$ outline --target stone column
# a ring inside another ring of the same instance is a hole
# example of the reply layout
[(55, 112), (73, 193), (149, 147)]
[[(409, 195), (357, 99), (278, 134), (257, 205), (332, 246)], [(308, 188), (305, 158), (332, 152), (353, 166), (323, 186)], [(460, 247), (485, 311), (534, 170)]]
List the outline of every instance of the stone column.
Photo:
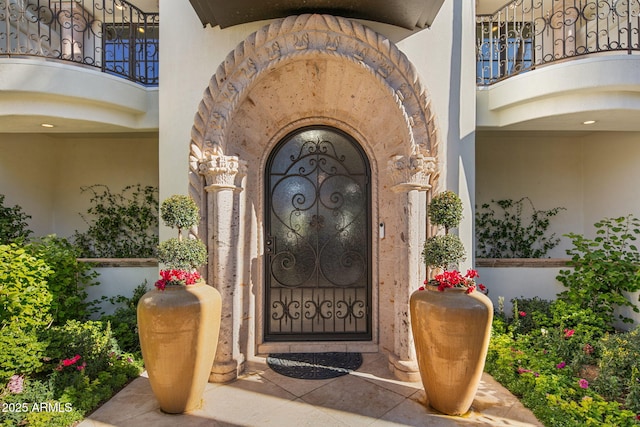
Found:
[(238, 349), (238, 338), (234, 332), (237, 328), (240, 307), (236, 307), (234, 295), (239, 288), (237, 267), (238, 263), (237, 254), (239, 221), (240, 217), (235, 199), (238, 192), (243, 188), (235, 183), (242, 182), (246, 164), (235, 156), (226, 156), (218, 151), (200, 161), (199, 170), (206, 180), (208, 224), (208, 233), (209, 239), (207, 243), (209, 255), (208, 280), (222, 295), (222, 315), (219, 340), (216, 355), (209, 379), (210, 382), (228, 382), (234, 380), (241, 370), (243, 360), (238, 360), (241, 356)]
[(435, 172), (436, 162), (435, 158), (425, 156), (421, 154), (416, 154), (408, 157), (402, 156), (395, 156), (390, 163), (391, 172), (400, 182), (393, 187), (393, 191), (407, 193), (406, 242), (407, 271), (403, 272), (404, 280), (395, 288), (394, 297), (395, 329), (393, 353), (389, 354), (389, 365), (390, 369), (398, 379), (405, 381), (419, 381), (420, 377), (411, 330), (409, 307), (410, 296), (423, 282), (426, 276), (425, 266), (422, 260), (422, 252), (426, 234), (426, 214), (427, 192), (431, 187), (429, 183), (431, 174)]

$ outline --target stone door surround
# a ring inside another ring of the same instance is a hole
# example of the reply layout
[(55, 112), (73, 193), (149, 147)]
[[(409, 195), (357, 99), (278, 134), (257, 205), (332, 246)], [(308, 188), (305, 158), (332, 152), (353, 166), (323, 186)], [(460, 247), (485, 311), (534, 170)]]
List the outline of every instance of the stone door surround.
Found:
[[(416, 378), (417, 372), (408, 319), (408, 298), (412, 290), (419, 286), (425, 275), (419, 257), (426, 232), (426, 199), (438, 176), (438, 131), (427, 94), (409, 60), (390, 40), (357, 22), (332, 15), (296, 15), (275, 21), (249, 36), (230, 53), (211, 78), (195, 116), (190, 145), (190, 193), (201, 207), (202, 219), (197, 232), (207, 245), (210, 257), (205, 277), (223, 296), (223, 317), (217, 354), (210, 380), (222, 382), (234, 379), (247, 358), (274, 350), (262, 341), (262, 255), (264, 247), (262, 223), (264, 205), (263, 172), (268, 155), (275, 144), (291, 131), (308, 125), (326, 125), (340, 129), (354, 137), (363, 148), (371, 162), (372, 181), (373, 242), (374, 338), (363, 350), (389, 352), (390, 368), (401, 378)], [(277, 350), (300, 351), (300, 347), (292, 344)], [(305, 348), (310, 352), (314, 347), (311, 342)]]

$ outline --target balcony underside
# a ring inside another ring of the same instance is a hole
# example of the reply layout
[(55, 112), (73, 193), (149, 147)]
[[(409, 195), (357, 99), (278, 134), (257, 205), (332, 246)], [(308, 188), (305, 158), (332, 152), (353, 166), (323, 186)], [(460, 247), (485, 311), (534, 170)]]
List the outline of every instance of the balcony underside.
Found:
[(42, 123), (51, 124), (54, 128), (47, 128), (45, 132), (64, 133), (93, 132), (156, 132), (158, 128), (158, 88), (147, 88), (124, 79), (91, 68), (55, 61), (39, 60), (31, 58), (0, 58), (0, 91), (3, 95), (0, 99), (0, 131), (8, 133), (30, 133), (43, 131)]
[[(506, 79), (490, 86), (477, 88), (477, 128), (525, 131), (541, 130), (558, 131), (640, 131), (640, 75), (637, 71), (640, 67), (640, 55), (611, 55), (569, 60), (565, 62), (553, 64)], [(584, 121), (595, 120), (593, 124), (585, 125)]]

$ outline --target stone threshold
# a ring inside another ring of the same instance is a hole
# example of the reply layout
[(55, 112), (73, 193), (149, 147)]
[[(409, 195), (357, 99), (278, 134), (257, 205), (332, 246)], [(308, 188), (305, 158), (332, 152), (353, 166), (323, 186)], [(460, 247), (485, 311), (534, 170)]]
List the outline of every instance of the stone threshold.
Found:
[(78, 262), (88, 263), (95, 267), (154, 267), (158, 266), (158, 260), (155, 258), (78, 258)]
[(476, 267), (503, 268), (523, 267), (532, 268), (548, 268), (569, 267), (571, 259), (567, 258), (476, 258), (475, 263)]

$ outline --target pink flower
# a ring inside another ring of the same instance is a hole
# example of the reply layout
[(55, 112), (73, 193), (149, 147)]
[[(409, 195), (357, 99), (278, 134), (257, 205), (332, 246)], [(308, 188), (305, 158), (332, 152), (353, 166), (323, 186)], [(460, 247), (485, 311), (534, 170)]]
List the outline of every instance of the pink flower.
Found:
[(518, 373), (519, 374), (530, 373), (534, 375), (535, 377), (539, 377), (539, 373), (531, 370), (519, 367), (517, 371)]
[(558, 369), (562, 369), (566, 367), (566, 362), (563, 361), (556, 365), (557, 370)]
[(584, 379), (580, 379), (579, 382), (579, 384), (580, 388), (585, 389), (587, 389), (589, 385), (588, 381)]
[(82, 371), (84, 370), (86, 366), (86, 362), (83, 362), (82, 364), (76, 367), (78, 369), (76, 370)]
[(567, 338), (568, 338), (575, 334), (575, 330), (571, 329), (572, 330), (566, 329), (564, 329), (564, 337)]
[(437, 286), (438, 291), (443, 291), (449, 288), (461, 288), (465, 290), (468, 295), (478, 289), (484, 292), (487, 288), (483, 285), (476, 285), (474, 278), (478, 277), (478, 274), (476, 270), (469, 269), (464, 276), (458, 270), (447, 270), (437, 275), (431, 280), (426, 280), (425, 283), (433, 286)]
[(520, 317), (524, 317), (526, 316), (526, 312), (522, 311), (519, 311), (519, 315)]
[(9, 392), (12, 393), (17, 394), (22, 392), (23, 390), (24, 377), (16, 374), (11, 377), (9, 382), (7, 386)]
[(161, 279), (156, 282), (155, 285), (159, 290), (164, 290), (167, 285), (176, 284), (192, 285), (196, 283), (201, 277), (198, 272), (191, 272), (184, 270), (173, 269), (169, 270), (161, 270), (160, 273)]
[(77, 362), (81, 357), (80, 355), (76, 354), (73, 358), (69, 359), (65, 359), (62, 361), (62, 365), (65, 367), (71, 366)]
[(470, 279), (474, 279), (473, 278), (479, 277), (479, 275), (477, 271), (472, 269), (468, 269), (466, 275), (464, 276)]

